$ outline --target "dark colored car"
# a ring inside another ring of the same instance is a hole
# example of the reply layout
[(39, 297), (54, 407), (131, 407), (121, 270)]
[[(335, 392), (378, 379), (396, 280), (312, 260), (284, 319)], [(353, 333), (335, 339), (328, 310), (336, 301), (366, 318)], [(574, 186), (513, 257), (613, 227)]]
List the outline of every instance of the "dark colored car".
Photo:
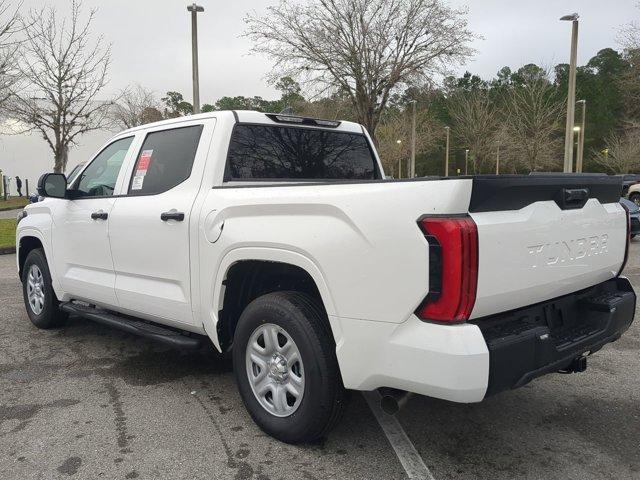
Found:
[(623, 185), (623, 190), (622, 195), (623, 197), (627, 197), (629, 193), (629, 189), (631, 185), (632, 185), (640, 183), (640, 175), (638, 174), (624, 174), (626, 175), (622, 175)]
[(631, 226), (631, 238), (633, 238), (640, 233), (640, 207), (635, 203), (625, 198), (621, 198), (620, 203), (626, 207), (630, 214)]

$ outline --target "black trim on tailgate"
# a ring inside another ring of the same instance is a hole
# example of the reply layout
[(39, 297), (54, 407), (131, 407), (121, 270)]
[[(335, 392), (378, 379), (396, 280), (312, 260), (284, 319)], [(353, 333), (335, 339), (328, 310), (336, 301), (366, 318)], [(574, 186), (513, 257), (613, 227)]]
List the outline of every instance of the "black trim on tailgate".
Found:
[(473, 177), (473, 185), (469, 210), (471, 213), (495, 211), (518, 210), (534, 202), (552, 200), (556, 202), (561, 209), (571, 209), (582, 208), (589, 198), (597, 198), (601, 204), (618, 202), (622, 189), (622, 179), (618, 176), (610, 176), (602, 174), (559, 174), (529, 175), (485, 175)]
[(636, 296), (628, 279), (615, 278), (590, 288), (531, 306), (471, 321), (480, 328), (489, 350), (489, 378), (487, 396), (505, 390), (521, 387), (535, 378), (548, 373), (559, 371), (575, 371), (575, 362), (581, 360), (586, 367), (583, 355), (593, 353), (605, 345), (618, 339), (631, 325), (635, 312)]

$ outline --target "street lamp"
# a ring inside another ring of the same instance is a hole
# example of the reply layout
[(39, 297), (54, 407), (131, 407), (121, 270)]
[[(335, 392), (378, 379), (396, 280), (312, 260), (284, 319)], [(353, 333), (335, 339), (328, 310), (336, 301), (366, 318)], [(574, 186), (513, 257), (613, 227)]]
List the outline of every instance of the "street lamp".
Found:
[[(402, 178), (402, 170), (401, 165), (402, 167), (401, 160), (401, 156), (399, 156), (398, 163), (398, 177), (399, 179)], [(398, 139), (396, 142), (399, 148), (401, 147), (402, 141), (403, 140)]]
[(410, 103), (412, 104), (412, 125), (411, 148), (411, 156), (410, 173), (409, 171), (410, 178), (415, 178), (415, 166), (416, 144), (416, 105), (417, 101), (413, 99)]
[(204, 11), (204, 7), (194, 4), (187, 6), (187, 10), (191, 13), (192, 37), (192, 70), (193, 92), (193, 113), (195, 114), (200, 113), (199, 84), (198, 57), (197, 32), (197, 13)]
[(465, 175), (468, 175), (468, 159), (469, 149), (465, 149)]
[(449, 177), (449, 158), (450, 136), (450, 128), (449, 126), (445, 126), (446, 136), (446, 142), (445, 163), (445, 177)]
[(565, 137), (564, 172), (571, 172), (573, 161), (573, 147), (572, 130), (574, 122), (575, 110), (575, 94), (576, 74), (577, 52), (578, 31), (579, 17), (578, 13), (574, 13), (560, 18), (561, 21), (572, 21), (572, 32), (570, 56), (570, 63), (568, 85), (567, 113)]
[(582, 106), (581, 113), (581, 120), (579, 134), (578, 148), (577, 152), (576, 171), (578, 173), (582, 173), (583, 169), (584, 143), (585, 139), (586, 107), (586, 100), (582, 99), (576, 103)]

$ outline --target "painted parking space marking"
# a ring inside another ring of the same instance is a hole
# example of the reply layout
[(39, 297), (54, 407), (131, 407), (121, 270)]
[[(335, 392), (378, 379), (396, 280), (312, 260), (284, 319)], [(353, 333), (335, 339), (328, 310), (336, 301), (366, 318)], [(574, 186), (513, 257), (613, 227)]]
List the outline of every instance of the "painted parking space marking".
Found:
[(404, 430), (396, 418), (383, 412), (379, 404), (380, 400), (380, 395), (374, 391), (372, 392), (363, 392), (364, 397), (394, 450), (398, 458), (407, 474), (409, 479), (416, 479), (435, 480), (432, 474), (417, 451)]

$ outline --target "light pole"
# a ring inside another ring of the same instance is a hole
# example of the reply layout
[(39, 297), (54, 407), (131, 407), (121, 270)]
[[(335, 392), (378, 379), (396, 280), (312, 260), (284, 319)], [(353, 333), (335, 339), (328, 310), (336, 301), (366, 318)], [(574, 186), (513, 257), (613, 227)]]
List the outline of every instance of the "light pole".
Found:
[(497, 143), (496, 163), (496, 175), (499, 175), (500, 154), (500, 142)]
[(469, 149), (465, 149), (465, 175), (468, 175), (468, 159)]
[(446, 142), (445, 163), (445, 177), (449, 177), (449, 158), (450, 136), (450, 128), (449, 126), (445, 126), (446, 136)]
[[(399, 179), (402, 178), (402, 169), (401, 156), (400, 154), (398, 161), (398, 177)], [(399, 138), (396, 142), (397, 144), (399, 149), (401, 149), (401, 146), (402, 142)]]
[[(577, 125), (576, 124), (573, 128), (573, 141), (575, 145), (577, 151), (579, 150), (580, 146), (581, 131), (581, 127)], [(577, 154), (576, 157), (576, 173), (578, 173), (578, 163)]]
[(579, 17), (578, 13), (574, 13), (560, 18), (561, 21), (572, 21), (572, 31), (569, 74), (568, 85), (567, 108), (567, 113), (565, 137), (564, 172), (572, 172), (573, 156), (573, 128), (575, 112), (575, 95), (576, 75), (577, 49)]
[(576, 169), (576, 173), (582, 173), (583, 169), (584, 144), (585, 138), (586, 109), (586, 100), (583, 99), (576, 102), (582, 106), (581, 113), (581, 119), (579, 137), (577, 154)]
[(412, 100), (410, 103), (412, 104), (412, 124), (411, 147), (411, 158), (410, 173), (409, 171), (410, 178), (415, 178), (415, 166), (416, 144), (416, 100)]
[(197, 30), (197, 13), (204, 11), (204, 7), (194, 4), (187, 6), (187, 10), (191, 12), (192, 46), (192, 70), (193, 92), (193, 113), (195, 114), (200, 113), (199, 84), (198, 57)]

